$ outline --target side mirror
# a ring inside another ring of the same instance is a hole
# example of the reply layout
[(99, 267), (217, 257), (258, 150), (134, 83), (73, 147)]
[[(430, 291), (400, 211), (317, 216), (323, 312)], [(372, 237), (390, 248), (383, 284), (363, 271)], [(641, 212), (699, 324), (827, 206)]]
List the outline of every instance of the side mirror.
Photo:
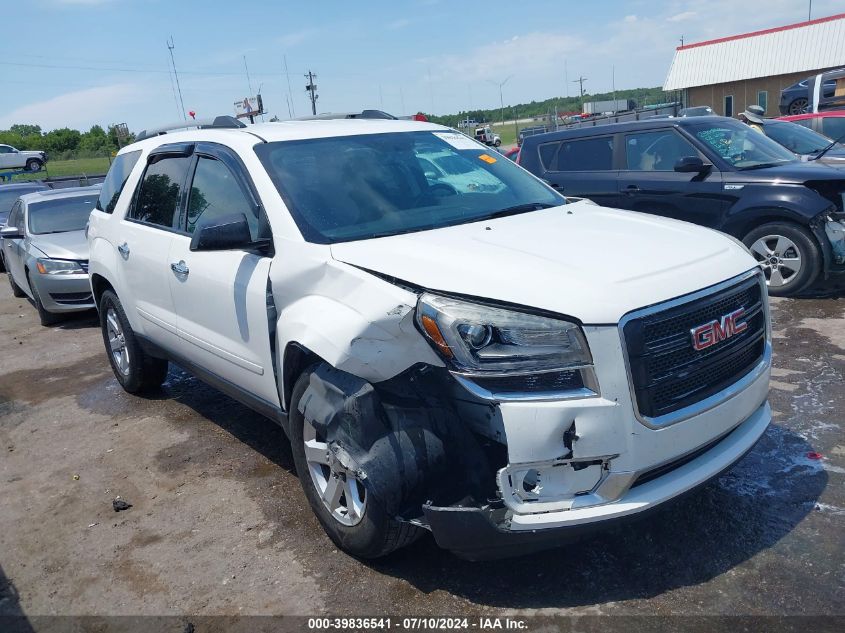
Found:
[(13, 226), (5, 226), (0, 229), (0, 238), (9, 239), (22, 239), (25, 237), (18, 228)]
[(698, 156), (687, 156), (679, 159), (674, 166), (674, 171), (684, 173), (704, 173), (708, 171), (712, 168), (712, 164), (706, 163)]
[(256, 248), (265, 246), (270, 242), (266, 240), (256, 242), (252, 240), (249, 225), (247, 219), (243, 213), (236, 213), (218, 217), (197, 227), (193, 235), (190, 246), (191, 251), (235, 250)]

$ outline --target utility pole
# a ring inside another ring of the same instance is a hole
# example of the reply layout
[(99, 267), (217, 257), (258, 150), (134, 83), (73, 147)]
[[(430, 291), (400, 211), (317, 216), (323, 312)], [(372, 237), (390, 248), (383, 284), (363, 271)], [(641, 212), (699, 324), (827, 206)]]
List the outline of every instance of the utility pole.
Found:
[(579, 75), (579, 79), (573, 80), (573, 83), (579, 83), (580, 91), (580, 95), (581, 107), (583, 111), (583, 107), (584, 89), (583, 85), (587, 78)]
[(169, 50), (178, 93), (182, 116), (183, 120), (186, 121), (187, 119), (179, 81), (178, 74), (176, 70), (174, 54), (173, 51), (175, 47), (172, 34), (167, 42), (167, 46)]
[(684, 35), (682, 34), (680, 38), (680, 43), (681, 47), (683, 47), (685, 42)]
[(811, 21), (812, 17), (812, 0), (809, 0), (808, 17), (808, 21)]
[(304, 76), (308, 79), (308, 83), (306, 86), (306, 91), (309, 92), (309, 96), (311, 101), (312, 109), (312, 114), (316, 116), (316, 103), (318, 96), (316, 93), (317, 86), (313, 83), (317, 76), (310, 71)]

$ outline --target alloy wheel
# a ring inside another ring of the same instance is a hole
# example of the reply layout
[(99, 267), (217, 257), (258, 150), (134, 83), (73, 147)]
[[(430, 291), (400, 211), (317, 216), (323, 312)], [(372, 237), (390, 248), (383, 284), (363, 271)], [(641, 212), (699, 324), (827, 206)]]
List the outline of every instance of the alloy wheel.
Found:
[(794, 242), (785, 236), (773, 235), (766, 235), (755, 241), (750, 248), (763, 271), (770, 287), (781, 287), (789, 283), (801, 272), (802, 260), (800, 251)]
[(116, 313), (113, 307), (109, 307), (106, 314), (106, 323), (107, 333), (111, 355), (115, 365), (120, 373), (125, 376), (128, 376), (130, 371), (130, 362), (129, 351), (125, 340), (125, 336)]
[(303, 429), (303, 438), (306, 460), (312, 481), (323, 503), (334, 519), (343, 525), (351, 527), (359, 523), (363, 517), (366, 508), (367, 498), (366, 490), (354, 471), (345, 468), (337, 459), (320, 432), (306, 419)]
[(799, 98), (792, 101), (789, 106), (789, 114), (792, 115), (802, 114), (807, 112), (808, 104), (808, 99), (804, 98)]

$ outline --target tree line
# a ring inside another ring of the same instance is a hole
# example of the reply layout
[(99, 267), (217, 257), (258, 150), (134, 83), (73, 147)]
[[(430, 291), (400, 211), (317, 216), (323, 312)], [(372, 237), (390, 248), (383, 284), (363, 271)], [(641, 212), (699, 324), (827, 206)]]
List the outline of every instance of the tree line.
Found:
[[(115, 126), (108, 126), (107, 131), (98, 125), (94, 125), (86, 132), (68, 128), (55, 129), (45, 133), (39, 125), (27, 124), (14, 124), (7, 130), (0, 130), (0, 144), (10, 145), (20, 150), (45, 150), (52, 159), (88, 158), (108, 156), (117, 151), (120, 146)], [(130, 138), (123, 143), (134, 141), (134, 135), (130, 134)]]
[[(504, 106), (504, 116), (506, 120), (529, 118), (538, 118), (551, 113), (579, 113), (583, 111), (583, 103), (616, 99), (630, 99), (636, 101), (638, 107), (674, 101), (677, 96), (673, 93), (666, 93), (659, 87), (620, 90), (610, 93), (585, 94), (582, 100), (579, 96), (571, 97), (555, 97), (541, 101)], [(481, 122), (496, 122), (502, 120), (502, 108), (491, 108), (464, 111), (454, 114), (437, 116), (425, 115), (430, 121), (454, 127), (461, 121), (469, 118)]]

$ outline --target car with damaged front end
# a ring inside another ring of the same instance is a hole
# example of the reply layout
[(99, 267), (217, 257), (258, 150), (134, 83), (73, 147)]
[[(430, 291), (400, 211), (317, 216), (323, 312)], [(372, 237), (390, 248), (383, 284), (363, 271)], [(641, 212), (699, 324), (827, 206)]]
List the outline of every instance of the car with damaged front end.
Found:
[[(549, 547), (643, 514), (717, 476), (748, 452), (771, 422), (767, 400), (771, 355), (766, 281), (755, 260), (738, 240), (692, 224), (568, 200), (512, 162), (466, 136), (438, 125), (417, 122), (352, 120), (290, 122), (170, 133), (146, 138), (120, 151), (89, 224), (91, 285), (99, 307), (106, 353), (119, 383), (133, 394), (161, 385), (171, 360), (282, 425), (288, 438), (305, 495), (328, 536), (340, 547), (359, 557), (383, 556), (430, 531), (439, 545), (471, 560)], [(426, 173), (424, 160), (446, 155), (469, 180), (496, 186), (460, 188)]]

